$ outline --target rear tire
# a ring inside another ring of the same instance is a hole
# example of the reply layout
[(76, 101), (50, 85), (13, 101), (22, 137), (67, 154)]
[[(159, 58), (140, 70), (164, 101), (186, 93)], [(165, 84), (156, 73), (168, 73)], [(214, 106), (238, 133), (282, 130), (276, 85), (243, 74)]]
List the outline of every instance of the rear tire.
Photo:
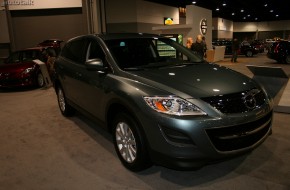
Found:
[(115, 149), (120, 160), (125, 167), (130, 170), (135, 172), (143, 170), (149, 168), (152, 164), (149, 158), (149, 156), (146, 148), (144, 136), (141, 131), (136, 121), (129, 114), (125, 113), (118, 113), (114, 119), (113, 124), (113, 138)]
[(75, 110), (68, 104), (64, 93), (62, 88), (61, 87), (57, 87), (57, 95), (58, 103), (60, 110), (63, 115), (67, 117), (72, 116), (75, 112)]

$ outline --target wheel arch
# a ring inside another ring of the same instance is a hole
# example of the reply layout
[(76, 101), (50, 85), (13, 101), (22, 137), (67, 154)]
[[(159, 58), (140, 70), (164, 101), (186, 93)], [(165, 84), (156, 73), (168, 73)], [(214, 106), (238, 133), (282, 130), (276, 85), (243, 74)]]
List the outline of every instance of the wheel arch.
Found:
[(61, 84), (59, 80), (57, 79), (55, 79), (53, 84), (55, 92), (56, 93), (57, 93), (57, 89), (62, 86), (61, 85)]
[(109, 132), (113, 133), (112, 132), (112, 124), (115, 116), (119, 113), (124, 112), (128, 114), (133, 117), (133, 118), (141, 129), (143, 133), (143, 128), (139, 120), (133, 110), (127, 106), (123, 103), (122, 102), (114, 101), (109, 106), (106, 113), (106, 121)]
[(138, 128), (142, 134), (145, 140), (146, 146), (148, 146), (148, 142), (146, 133), (142, 124), (140, 120), (135, 113), (138, 111), (134, 110), (128, 106), (123, 102), (117, 101), (113, 101), (109, 106), (107, 109), (106, 114), (106, 122), (108, 131), (112, 134), (113, 134), (113, 123), (114, 119), (118, 113), (124, 113), (124, 112), (132, 117), (137, 124), (138, 126)]

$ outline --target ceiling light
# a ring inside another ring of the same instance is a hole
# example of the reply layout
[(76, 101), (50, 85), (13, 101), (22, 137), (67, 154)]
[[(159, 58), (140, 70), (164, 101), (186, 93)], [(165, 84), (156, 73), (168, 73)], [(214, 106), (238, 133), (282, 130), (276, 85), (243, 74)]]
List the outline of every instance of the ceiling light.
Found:
[(226, 6), (227, 5), (226, 2), (223, 2), (222, 6)]
[(258, 20), (258, 18), (255, 18), (255, 20)]
[(197, 2), (196, 1), (192, 1), (192, 4), (196, 4)]
[(246, 18), (247, 17), (243, 17), (244, 21)]
[(221, 10), (217, 7), (216, 10), (217, 11)]
[(277, 17), (279, 17), (278, 13), (276, 16)]
[(244, 12), (244, 9), (241, 9), (241, 12)]
[(264, 3), (264, 7), (267, 7), (268, 6), (267, 2), (265, 5)]
[(270, 10), (271, 13), (275, 11), (271, 10)]
[(249, 17), (250, 17), (250, 15), (246, 15)]
[(233, 12), (232, 15), (233, 16), (236, 14)]

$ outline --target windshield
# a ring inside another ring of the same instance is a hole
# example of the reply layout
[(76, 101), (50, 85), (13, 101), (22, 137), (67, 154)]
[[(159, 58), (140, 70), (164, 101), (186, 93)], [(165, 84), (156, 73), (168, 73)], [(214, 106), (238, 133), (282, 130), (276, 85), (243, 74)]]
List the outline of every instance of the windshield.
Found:
[(181, 45), (174, 41), (168, 38), (130, 38), (128, 39), (121, 39), (107, 40), (106, 43), (108, 47), (115, 59), (119, 67), (126, 70), (133, 69), (156, 68), (176, 65), (185, 64), (199, 63), (205, 61), (197, 56), (190, 50)]

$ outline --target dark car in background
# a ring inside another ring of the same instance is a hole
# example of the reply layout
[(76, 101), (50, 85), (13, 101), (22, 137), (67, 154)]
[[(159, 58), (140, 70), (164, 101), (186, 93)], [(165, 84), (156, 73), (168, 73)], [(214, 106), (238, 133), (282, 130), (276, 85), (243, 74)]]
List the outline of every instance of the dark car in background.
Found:
[(262, 143), (271, 132), (272, 114), (273, 110), (272, 101), (263, 88), (250, 78), (228, 68), (206, 62), (197, 56), (187, 48), (168, 38), (157, 35), (143, 34), (127, 34), (100, 34), (79, 36), (67, 41), (55, 63), (56, 79), (54, 85), (60, 110), (64, 116), (72, 116), (75, 110), (79, 111), (91, 120), (97, 125), (105, 128), (112, 133), (114, 145), (118, 156), (125, 167), (133, 171), (139, 171), (149, 167), (152, 163), (176, 169), (185, 169), (199, 167), (210, 162), (227, 158), (251, 151)]
[(263, 53), (265, 50), (265, 45), (262, 41), (258, 40), (254, 40), (250, 42), (250, 45), (254, 48), (255, 48), (256, 51), (260, 53)]
[[(252, 57), (259, 52), (259, 50), (252, 46), (250, 43), (246, 42), (242, 42), (240, 45), (239, 55), (244, 55), (248, 57)], [(232, 40), (214, 40), (212, 41), (213, 49), (216, 46), (225, 46), (225, 55), (231, 55), (232, 53)]]
[(45, 80), (39, 64), (38, 65), (37, 60), (38, 60), (46, 64), (48, 51), (54, 52), (54, 49), (50, 47), (32, 47), (34, 48), (29, 48), (22, 50), (17, 51), (12, 53), (8, 58), (4, 60), (4, 63), (0, 65), (0, 87), (10, 88), (15, 87), (23, 87), (28, 86), (43, 87), (45, 84)]
[(290, 42), (288, 41), (276, 41), (270, 46), (268, 51), (267, 53), (267, 57), (271, 59), (278, 61), (276, 62), (286, 63), (290, 64)]

